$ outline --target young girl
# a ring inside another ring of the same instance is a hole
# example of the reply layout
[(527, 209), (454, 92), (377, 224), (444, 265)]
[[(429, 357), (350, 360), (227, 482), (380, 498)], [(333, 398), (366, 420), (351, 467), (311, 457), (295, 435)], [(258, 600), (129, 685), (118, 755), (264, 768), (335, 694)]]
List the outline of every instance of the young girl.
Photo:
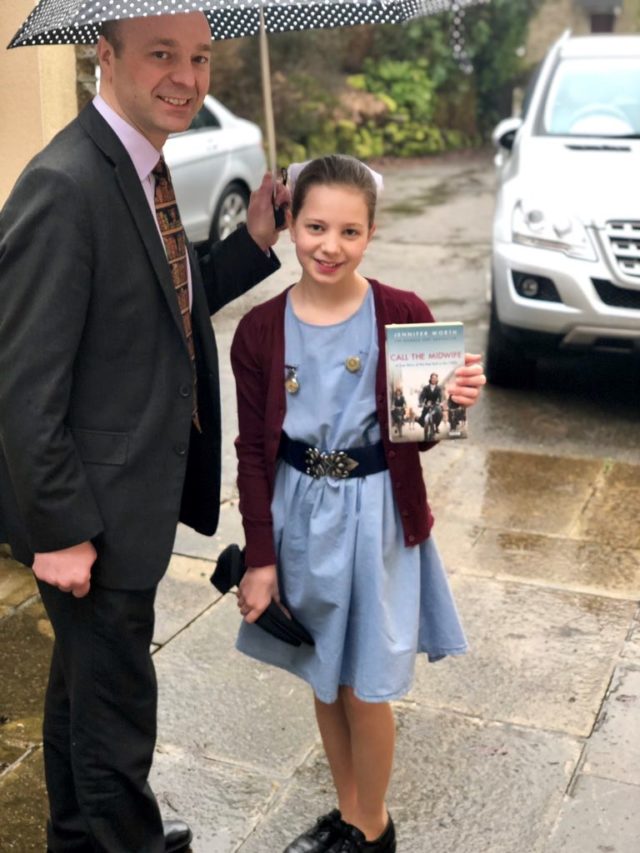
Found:
[[(244, 619), (237, 641), (240, 651), (299, 675), (313, 687), (317, 720), (337, 792), (337, 807), (287, 846), (286, 853), (370, 851), (392, 853), (396, 850), (394, 825), (384, 804), (394, 753), (394, 720), (389, 702), (404, 695), (411, 687), (416, 651), (426, 652), (430, 660), (465, 652), (466, 643), (439, 555), (429, 534), (432, 522), (418, 456), (428, 445), (389, 443), (384, 355), (384, 324), (434, 321), (431, 312), (417, 296), (363, 277), (357, 270), (375, 229), (376, 184), (368, 167), (347, 156), (329, 156), (308, 163), (295, 182), (288, 225), (301, 267), (300, 279), (285, 292), (249, 312), (240, 322), (232, 346), (232, 363), (237, 385), (240, 433), (237, 442), (240, 505), (246, 537), (246, 571), (237, 600)], [(285, 605), (314, 636), (315, 646), (292, 647), (266, 634), (253, 623), (273, 598)], [(477, 356), (468, 355), (450, 393), (464, 407), (475, 403), (485, 379)], [(340, 465), (339, 449), (355, 462)]]

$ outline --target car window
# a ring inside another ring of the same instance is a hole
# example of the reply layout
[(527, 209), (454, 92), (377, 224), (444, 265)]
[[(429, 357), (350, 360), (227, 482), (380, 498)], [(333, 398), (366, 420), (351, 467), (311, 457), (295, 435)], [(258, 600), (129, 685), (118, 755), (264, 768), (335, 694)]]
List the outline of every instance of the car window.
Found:
[(220, 128), (221, 126), (219, 121), (215, 115), (209, 110), (203, 106), (195, 116), (189, 128), (189, 131), (204, 129)]
[(592, 136), (617, 137), (640, 135), (640, 59), (607, 57), (586, 59), (566, 59), (558, 65), (548, 90), (540, 117), (539, 130), (543, 135)]

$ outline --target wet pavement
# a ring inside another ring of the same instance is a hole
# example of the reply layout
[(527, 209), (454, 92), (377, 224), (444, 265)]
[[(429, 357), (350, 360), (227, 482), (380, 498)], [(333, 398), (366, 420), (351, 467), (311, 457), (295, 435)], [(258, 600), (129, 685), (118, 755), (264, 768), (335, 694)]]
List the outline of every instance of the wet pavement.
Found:
[[(436, 532), (472, 648), (466, 657), (432, 665), (420, 660), (412, 693), (397, 704), (398, 752), (389, 802), (399, 833), (398, 853), (638, 853), (640, 834), (640, 429), (640, 400), (634, 376), (619, 362), (595, 364), (580, 358), (569, 364), (543, 366), (538, 387), (525, 393), (488, 388), (483, 404), (470, 414), (471, 440), (441, 445), (424, 456), (423, 464), (436, 520)], [(194, 829), (193, 853), (280, 853), (293, 835), (333, 805), (330, 779), (314, 724), (308, 688), (292, 677), (240, 656), (233, 648), (239, 618), (233, 599), (217, 597), (208, 580), (218, 553), (229, 542), (242, 540), (235, 491), (233, 388), (227, 354), (235, 323), (245, 310), (294, 280), (297, 265), (285, 238), (280, 250), (284, 268), (268, 282), (218, 315), (215, 324), (222, 354), (223, 402), (226, 424), (221, 525), (211, 540), (180, 528), (169, 571), (159, 590), (154, 655), (160, 686), (159, 737), (152, 781), (165, 815), (188, 818)], [(464, 319), (470, 349), (483, 349), (487, 321), (485, 297), (492, 194), (491, 162), (487, 153), (383, 167), (387, 180), (377, 235), (368, 252), (365, 272), (421, 293), (441, 320)], [(43, 851), (45, 806), (40, 745), (40, 712), (52, 635), (30, 575), (0, 550), (0, 851)], [(593, 377), (606, 376), (606, 390), (594, 393)]]

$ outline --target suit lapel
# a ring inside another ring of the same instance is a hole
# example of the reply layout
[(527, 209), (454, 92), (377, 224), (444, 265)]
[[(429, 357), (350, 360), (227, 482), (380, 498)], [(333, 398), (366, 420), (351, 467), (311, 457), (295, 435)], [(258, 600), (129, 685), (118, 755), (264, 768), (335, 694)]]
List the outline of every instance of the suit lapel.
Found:
[(126, 203), (131, 213), (166, 301), (182, 340), (185, 350), (188, 355), (188, 347), (170, 270), (160, 235), (138, 176), (129, 155), (117, 136), (98, 112), (89, 104), (77, 118), (94, 142), (114, 165), (115, 175)]

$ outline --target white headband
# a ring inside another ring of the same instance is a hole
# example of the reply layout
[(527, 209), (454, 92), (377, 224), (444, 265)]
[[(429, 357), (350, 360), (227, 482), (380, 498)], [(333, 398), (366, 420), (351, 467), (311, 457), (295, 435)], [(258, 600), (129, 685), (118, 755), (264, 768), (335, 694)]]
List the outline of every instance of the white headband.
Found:
[[(311, 162), (311, 160), (308, 160), (301, 163), (294, 163), (290, 164), (287, 170), (287, 180), (292, 194), (298, 177), (303, 169)], [(382, 192), (384, 184), (382, 175), (374, 170), (365, 163), (361, 163), (370, 173), (375, 183), (378, 196)]]

